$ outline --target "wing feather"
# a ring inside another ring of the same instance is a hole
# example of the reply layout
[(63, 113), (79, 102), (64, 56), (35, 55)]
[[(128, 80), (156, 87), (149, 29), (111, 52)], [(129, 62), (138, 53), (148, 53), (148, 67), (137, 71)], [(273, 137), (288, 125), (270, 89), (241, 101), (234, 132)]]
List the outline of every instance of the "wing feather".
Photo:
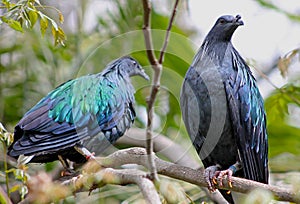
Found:
[[(82, 140), (97, 135), (99, 131), (108, 132), (108, 141), (113, 142), (125, 132), (133, 122), (135, 115), (133, 108), (134, 98), (133, 99), (134, 90), (131, 84), (115, 79), (108, 79), (100, 75), (90, 75), (66, 82), (51, 92), (29, 111), (24, 116), (17, 125), (15, 129), (15, 139), (14, 144), (9, 147), (9, 155), (16, 157), (20, 155), (44, 154), (56, 152), (74, 145)], [(124, 122), (129, 115), (130, 123)], [(112, 131), (113, 127), (118, 127), (116, 131)], [(128, 125), (117, 125), (121, 122)]]
[(231, 118), (233, 122), (233, 127), (237, 140), (239, 153), (245, 175), (245, 178), (265, 183), (268, 183), (268, 146), (265, 115), (263, 100), (260, 94), (254, 78), (251, 73), (249, 68), (244, 61), (235, 50), (232, 54), (234, 69), (238, 71), (235, 76), (231, 76), (231, 80), (225, 81), (225, 87)]

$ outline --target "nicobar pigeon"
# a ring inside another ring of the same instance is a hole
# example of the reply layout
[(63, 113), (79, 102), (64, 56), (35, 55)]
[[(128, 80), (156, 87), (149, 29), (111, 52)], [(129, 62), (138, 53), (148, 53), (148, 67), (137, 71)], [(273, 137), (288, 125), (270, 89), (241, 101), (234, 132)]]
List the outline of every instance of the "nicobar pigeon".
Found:
[(55, 89), (42, 99), (31, 109), (27, 112), (15, 127), (14, 136), (14, 141), (8, 150), (8, 155), (18, 159), (18, 162), (24, 164), (30, 162), (44, 163), (60, 159), (65, 168), (69, 168), (67, 159), (77, 163), (83, 163), (93, 156), (93, 152), (99, 153), (120, 138), (133, 123), (136, 115), (134, 108), (135, 99), (134, 96), (135, 91), (130, 79), (131, 76), (139, 75), (149, 81), (148, 76), (137, 61), (129, 56), (125, 56), (114, 61), (107, 65), (101, 73), (83, 76), (79, 78), (67, 81)]
[[(232, 175), (264, 183), (268, 183), (268, 143), (266, 127), (266, 119), (263, 100), (256, 83), (256, 81), (245, 61), (231, 43), (231, 39), (234, 32), (238, 27), (244, 24), (240, 15), (235, 16), (225, 15), (218, 19), (206, 37), (186, 74), (182, 88), (180, 100), (183, 119), (190, 138), (205, 167), (205, 175), (208, 186), (211, 191), (215, 190), (214, 182), (217, 182), (226, 175), (230, 183)], [(221, 192), (228, 202), (233, 203), (232, 195), (221, 190)]]

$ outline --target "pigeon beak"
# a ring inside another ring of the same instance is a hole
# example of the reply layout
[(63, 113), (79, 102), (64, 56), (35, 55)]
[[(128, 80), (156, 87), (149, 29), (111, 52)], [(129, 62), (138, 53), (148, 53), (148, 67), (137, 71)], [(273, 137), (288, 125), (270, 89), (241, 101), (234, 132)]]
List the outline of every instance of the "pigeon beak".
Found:
[(236, 15), (234, 22), (236, 25), (240, 26), (244, 25), (244, 23), (241, 19), (241, 16), (240, 15)]
[(138, 75), (139, 75), (148, 81), (150, 80), (149, 76), (145, 73), (144, 69), (141, 68), (138, 73)]

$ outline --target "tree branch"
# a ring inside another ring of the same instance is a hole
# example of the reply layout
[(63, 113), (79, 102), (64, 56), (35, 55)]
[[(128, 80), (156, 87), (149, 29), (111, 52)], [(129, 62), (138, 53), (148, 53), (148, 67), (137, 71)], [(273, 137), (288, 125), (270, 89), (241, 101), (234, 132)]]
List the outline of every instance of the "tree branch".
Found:
[(152, 9), (150, 0), (143, 0), (144, 18), (144, 24), (143, 29), (146, 51), (149, 61), (154, 71), (152, 83), (153, 84), (151, 89), (150, 96), (147, 101), (147, 114), (148, 120), (147, 118), (146, 139), (146, 151), (147, 151), (150, 174), (150, 178), (156, 180), (158, 179), (156, 171), (155, 162), (154, 164), (152, 153), (153, 155), (153, 142), (152, 137), (153, 139), (152, 131), (153, 129), (152, 124), (154, 112), (153, 106), (158, 92), (160, 87), (160, 81), (162, 69), (162, 64), (165, 51), (168, 43), (169, 37), (169, 33), (171, 29), (175, 16), (177, 7), (179, 0), (176, 0), (172, 14), (167, 31), (164, 44), (161, 52), (159, 61), (156, 59), (153, 47), (151, 31), (151, 11)]
[[(197, 161), (193, 159), (190, 155), (188, 150), (167, 137), (167, 136), (160, 134), (156, 132), (153, 132), (155, 136), (153, 139), (153, 144), (154, 152), (159, 153), (170, 160), (172, 162), (180, 165), (185, 166), (192, 168), (197, 169), (201, 167), (201, 163), (200, 160)], [(146, 140), (144, 129), (140, 129), (132, 127), (119, 139), (117, 140), (116, 144), (125, 144), (130, 145), (136, 147), (145, 147), (145, 138)]]
[(153, 47), (151, 31), (151, 2), (148, 0), (143, 0), (144, 16), (144, 23), (143, 30), (146, 49), (147, 55), (150, 63), (154, 71), (154, 76), (152, 80), (152, 86), (150, 96), (147, 101), (147, 117), (146, 140), (146, 149), (148, 157), (148, 165), (150, 172), (150, 178), (156, 180), (158, 180), (155, 164), (153, 160), (153, 152), (152, 129), (153, 131), (152, 123), (154, 112), (153, 105), (158, 91), (160, 86), (160, 77), (162, 68), (161, 64), (159, 64), (155, 56)]
[[(232, 177), (232, 187), (229, 186), (226, 179), (223, 179), (223, 186), (217, 186), (218, 188), (243, 193), (248, 193), (252, 190), (256, 188), (264, 189), (272, 192), (275, 198), (281, 201), (286, 201), (298, 203), (300, 202), (300, 193), (285, 188), (264, 184), (257, 182), (249, 180), (236, 177)], [(185, 167), (162, 160), (155, 156), (154, 160), (156, 164), (158, 173), (169, 177), (188, 182), (203, 187), (208, 187), (204, 177), (203, 170), (195, 170), (188, 167)], [(130, 149), (120, 150), (106, 157), (97, 157), (96, 160), (103, 166), (112, 168), (114, 167), (118, 167), (125, 164), (137, 164), (145, 166), (148, 164), (146, 151), (142, 148), (128, 148)]]
[(148, 0), (143, 0), (143, 5), (144, 13), (143, 18), (144, 16), (144, 21), (143, 30), (145, 43), (147, 55), (151, 65), (155, 65), (158, 64), (157, 60), (155, 56), (153, 47), (151, 29), (151, 9), (152, 11), (151, 2)]
[(159, 196), (152, 181), (147, 178), (147, 174), (145, 172), (135, 169), (120, 169), (104, 168), (99, 171), (95, 172), (88, 172), (73, 178), (62, 183), (64, 185), (68, 185), (73, 187), (73, 192), (77, 192), (86, 189), (90, 191), (103, 186), (107, 184), (124, 185), (132, 184), (136, 184), (140, 189), (146, 202), (150, 204), (157, 204), (161, 203)]
[[(164, 135), (154, 132), (155, 137), (153, 139), (153, 144), (154, 152), (159, 153), (163, 156), (167, 158), (173, 163), (180, 164), (178, 165), (189, 167), (193, 169), (197, 169), (202, 168), (199, 161), (194, 160), (189, 154), (186, 148), (184, 148), (180, 145), (175, 142)], [(134, 128), (130, 128), (121, 138), (117, 140), (116, 144), (125, 144), (137, 147), (145, 147), (145, 142), (144, 142), (146, 138), (143, 129)], [(206, 194), (212, 200), (218, 203), (226, 203), (226, 201), (218, 190), (213, 193), (209, 192), (208, 188), (200, 187)]]

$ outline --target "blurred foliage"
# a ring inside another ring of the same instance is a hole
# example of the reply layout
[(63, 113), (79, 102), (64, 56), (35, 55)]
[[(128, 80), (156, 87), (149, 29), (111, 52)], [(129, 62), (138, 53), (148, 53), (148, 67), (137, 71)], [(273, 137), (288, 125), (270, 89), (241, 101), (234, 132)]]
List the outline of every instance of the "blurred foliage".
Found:
[[(300, 109), (300, 88), (297, 81), (286, 85), (274, 91), (265, 101), (265, 105), (267, 114), (269, 141), (270, 156), (271, 158), (287, 152), (291, 153), (295, 155), (300, 155), (300, 128), (294, 126), (290, 124), (289, 118), (293, 113), (291, 107)], [(295, 167), (294, 171), (300, 169), (300, 163), (299, 163), (290, 159), (289, 158), (290, 164), (286, 164), (286, 169), (292, 170), (291, 166)], [(273, 171), (282, 171), (283, 167), (279, 168), (273, 168)], [(273, 162), (278, 164), (275, 158)], [(282, 157), (276, 157), (278, 159)], [(272, 161), (271, 164), (272, 167)]]
[[(270, 156), (271, 160), (270, 164), (273, 168), (271, 169), (274, 171), (283, 171), (284, 167), (288, 171), (300, 169), (300, 162), (299, 164), (297, 157), (290, 156), (286, 158), (285, 162), (280, 167), (278, 163), (284, 161), (281, 159), (288, 155), (300, 155), (300, 126), (291, 124), (291, 118), (298, 112), (294, 110), (300, 109), (300, 88), (299, 79), (300, 77), (296, 75), (285, 85), (280, 88), (276, 88), (265, 100), (265, 106), (267, 114), (269, 141)], [(300, 63), (300, 58), (296, 57), (299, 55), (299, 48), (298, 48), (291, 51), (278, 59), (278, 69), (280, 70), (282, 77), (286, 77), (289, 71), (289, 67), (295, 63)]]
[(288, 69), (292, 62), (296, 57), (298, 54), (298, 59), (300, 59), (300, 48), (296, 48), (298, 49), (295, 49), (288, 53), (284, 56), (279, 58), (278, 63), (278, 67), (280, 71), (282, 76), (285, 77), (286, 77), (288, 70)]
[[(94, 1), (73, 1), (65, 6), (61, 5), (56, 1), (51, 1), (49, 6), (45, 6), (37, 0), (21, 0), (16, 3), (6, 0), (2, 0), (0, 11), (0, 120), (10, 132), (22, 116), (28, 110), (50, 91), (66, 80), (87, 74), (100, 72), (108, 62), (123, 55), (131, 55), (141, 63), (150, 77), (152, 72), (145, 51), (142, 27), (143, 23), (143, 14), (141, 0), (122, 1), (116, 0), (110, 1), (110, 7), (106, 10), (98, 13), (97, 24), (86, 29), (89, 22), (85, 21), (89, 12), (90, 7), (94, 7)], [(155, 106), (155, 119), (154, 126), (155, 130), (164, 134), (185, 147), (194, 154), (189, 138), (182, 122), (179, 101), (180, 91), (183, 78), (195, 53), (195, 46), (189, 37), (196, 32), (175, 22), (170, 37), (170, 42), (167, 48), (161, 82), (161, 88)], [(300, 94), (299, 81), (295, 80), (276, 90), (266, 99), (265, 104), (268, 120), (268, 127), (270, 150), (270, 165), (273, 171), (300, 171), (300, 128), (290, 124), (289, 119), (293, 113), (290, 106), (299, 108)], [(42, 186), (53, 185), (47, 175), (53, 174), (57, 168), (57, 162), (49, 163), (45, 165), (32, 165), (23, 172), (11, 167), (15, 162), (9, 162), (9, 168), (2, 168), (2, 164), (6, 164), (4, 155), (5, 149), (3, 145), (0, 149), (0, 186), (6, 182), (5, 176), (9, 174), (10, 188), (17, 191), (26, 192), (22, 185), (28, 179), (27, 174), (33, 175), (40, 171), (46, 171), (48, 174), (40, 174), (30, 183), (30, 188), (39, 198), (48, 201), (44, 194), (50, 193), (34, 188), (43, 180)], [(75, 197), (70, 195), (65, 199), (64, 203), (75, 203), (79, 202), (92, 203), (119, 203), (123, 201), (134, 203), (141, 201), (142, 196), (137, 186), (114, 186), (108, 185), (94, 191), (89, 197), (87, 193), (80, 193)], [(184, 191), (187, 200), (197, 203), (208, 200), (204, 192), (193, 185), (165, 178), (165, 185), (162, 193), (177, 191), (178, 196), (182, 197)], [(163, 42), (170, 15), (153, 9), (151, 25), (155, 52), (158, 56)], [(145, 127), (145, 99), (149, 94), (149, 83), (137, 77), (132, 79), (136, 92), (136, 107), (138, 116), (134, 126)], [(278, 65), (284, 76), (299, 52), (299, 48), (280, 58)], [(279, 8), (275, 6), (269, 1), (257, 0), (262, 6), (282, 12)], [(12, 140), (2, 134), (0, 139), (5, 146)], [(66, 22), (61, 25), (65, 17), (66, 21), (73, 17), (76, 25)], [(54, 28), (55, 43), (49, 38)], [(52, 199), (57, 200), (70, 192), (63, 195), (59, 194)], [(56, 193), (55, 186), (49, 190), (52, 195)], [(102, 5), (108, 2), (101, 0)], [(22, 12), (18, 12), (19, 8), (23, 8)], [(55, 15), (48, 11), (54, 10)], [(56, 43), (65, 45), (60, 46)]]
[(54, 7), (41, 4), (39, 0), (20, 0), (13, 3), (9, 0), (2, 0), (1, 2), (0, 9), (4, 10), (2, 15), (0, 15), (0, 24), (5, 23), (10, 27), (16, 31), (23, 32), (24, 28), (33, 28), (39, 19), (39, 25), (42, 36), (44, 36), (46, 31), (49, 26), (49, 21), (51, 25), (51, 29), (54, 40), (55, 45), (59, 44), (63, 45), (66, 37), (62, 28), (58, 24), (54, 19), (43, 13), (46, 9), (52, 9), (56, 11), (58, 15), (59, 24), (63, 24), (64, 18), (60, 10)]
[(0, 123), (0, 142), (7, 147), (12, 143), (13, 139), (13, 134), (7, 131), (1, 122)]
[[(26, 198), (25, 197), (25, 196), (28, 192), (27, 186), (25, 185), (28, 180), (29, 176), (25, 171), (26, 167), (25, 169), (20, 168), (18, 169), (14, 168), (8, 169), (7, 161), (7, 157), (4, 156), (3, 159), (4, 168), (3, 170), (3, 174), (5, 178), (6, 188), (8, 191), (7, 195), (9, 196), (16, 191), (18, 191), (22, 199)], [(5, 153), (7, 149), (7, 148), (13, 141), (13, 133), (7, 131), (4, 126), (0, 122), (0, 141), (2, 144), (3, 150), (1, 150)], [(9, 178), (9, 174), (13, 174), (14, 179), (19, 182), (10, 187)]]
[[(295, 75), (288, 83), (282, 87), (275, 89), (265, 100), (265, 106), (267, 114), (267, 123), (269, 139), (269, 147), (270, 165), (273, 172), (280, 171), (299, 171), (300, 167), (299, 159), (300, 153), (300, 126), (291, 125), (291, 118), (300, 116), (293, 116), (298, 113), (295, 110), (300, 108), (300, 86), (299, 82), (300, 76)], [(295, 48), (278, 59), (277, 66), (283, 78), (286, 78), (290, 67), (295, 63), (300, 63), (300, 48)], [(299, 13), (293, 13), (276, 4), (276, 1), (270, 0), (256, 0), (257, 3), (263, 7), (281, 13), (286, 16), (291, 20), (300, 23), (300, 17)]]
[(28, 201), (31, 203), (54, 203), (71, 195), (72, 194), (71, 189), (66, 186), (53, 182), (51, 176), (50, 176), (44, 172), (39, 172), (38, 174), (30, 178), (27, 183), (28, 187), (29, 194), (28, 195)]
[(273, 1), (267, 0), (256, 0), (261, 6), (266, 8), (269, 9), (276, 11), (285, 15), (292, 20), (298, 22), (300, 22), (300, 15), (298, 14), (294, 14), (283, 9), (276, 5), (276, 3), (271, 2)]

